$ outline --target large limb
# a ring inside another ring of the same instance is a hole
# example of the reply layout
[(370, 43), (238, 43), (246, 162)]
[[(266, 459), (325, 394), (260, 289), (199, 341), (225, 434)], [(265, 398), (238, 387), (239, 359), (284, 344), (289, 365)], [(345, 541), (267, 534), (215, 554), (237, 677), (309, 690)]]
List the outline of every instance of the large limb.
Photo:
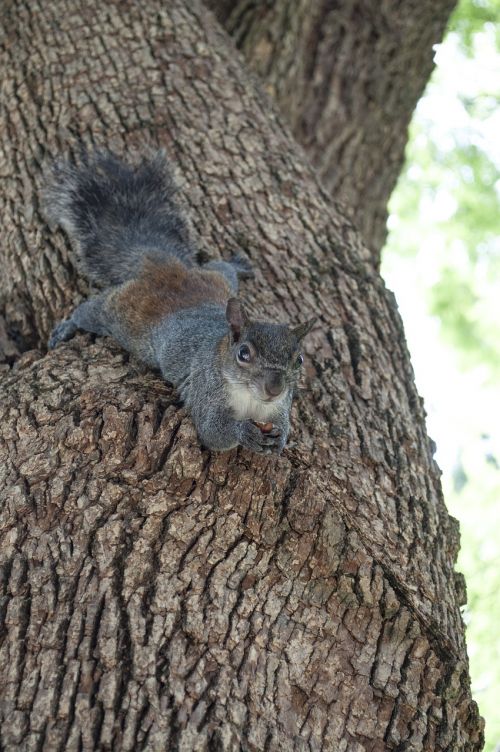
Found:
[(332, 198), (345, 203), (350, 209), (354, 221), (372, 252), (374, 265), (378, 265), (386, 234), (387, 204), (402, 166), (410, 118), (433, 69), (434, 45), (441, 41), (448, 18), (457, 0), (334, 0), (274, 0), (270, 2), (250, 2), (246, 0), (206, 0), (230, 34), (252, 68), (259, 74), (267, 91), (276, 102), (298, 141), (305, 149)]

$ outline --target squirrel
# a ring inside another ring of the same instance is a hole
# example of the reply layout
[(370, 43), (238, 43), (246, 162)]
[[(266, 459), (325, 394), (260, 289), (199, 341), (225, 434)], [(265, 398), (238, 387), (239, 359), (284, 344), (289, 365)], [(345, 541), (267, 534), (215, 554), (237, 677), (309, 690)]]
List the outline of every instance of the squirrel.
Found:
[(111, 337), (141, 361), (161, 371), (163, 378), (177, 389), (194, 422), (201, 444), (210, 450), (228, 450), (240, 445), (259, 453), (281, 453), (289, 435), (291, 405), (303, 360), (300, 350), (301, 339), (310, 331), (316, 319), (294, 326), (250, 320), (238, 295), (238, 279), (253, 276), (251, 264), (242, 254), (234, 254), (230, 260), (214, 260), (201, 265), (189, 237), (187, 225), (175, 201), (176, 188), (162, 150), (131, 166), (109, 151), (84, 152), (78, 160), (64, 160), (54, 163), (42, 195), (41, 209), (50, 226), (60, 225), (69, 237), (85, 276), (100, 289), (53, 328), (48, 349), (72, 338), (78, 329)]

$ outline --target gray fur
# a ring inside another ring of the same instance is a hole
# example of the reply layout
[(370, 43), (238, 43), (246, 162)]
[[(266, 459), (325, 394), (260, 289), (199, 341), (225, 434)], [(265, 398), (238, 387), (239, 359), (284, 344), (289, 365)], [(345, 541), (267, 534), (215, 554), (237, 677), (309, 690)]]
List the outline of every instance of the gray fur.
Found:
[(107, 293), (103, 293), (81, 303), (73, 312), (70, 318), (62, 321), (54, 328), (49, 341), (49, 348), (54, 348), (59, 342), (70, 340), (79, 328), (89, 332), (100, 335), (107, 335), (111, 334), (105, 315), (104, 308), (107, 298)]
[[(141, 338), (129, 331), (125, 321), (120, 319), (113, 304), (115, 297), (139, 272), (145, 257), (166, 258), (174, 256), (187, 266), (195, 265), (195, 254), (189, 243), (185, 224), (173, 201), (174, 190), (163, 155), (159, 154), (135, 167), (127, 166), (111, 154), (99, 153), (83, 158), (81, 165), (58, 163), (44, 195), (45, 213), (50, 220), (59, 223), (70, 236), (89, 278), (107, 289), (78, 306), (70, 318), (56, 325), (49, 342), (51, 348), (71, 338), (78, 329), (109, 336), (150, 366), (159, 368), (164, 378), (176, 386), (192, 417), (203, 445), (212, 450), (227, 450), (239, 445), (260, 453), (281, 452), (287, 440), (292, 399), (298, 376), (301, 329), (292, 330), (288, 326), (249, 321), (239, 300), (233, 297), (227, 310), (221, 305), (210, 303), (166, 315), (160, 322), (150, 326)], [(238, 293), (238, 278), (252, 275), (250, 264), (244, 256), (236, 255), (229, 261), (212, 261), (205, 266), (225, 276), (234, 294)], [(241, 361), (239, 356), (242, 345), (252, 354), (249, 363)], [(272, 430), (265, 433), (253, 422), (273, 423)], [(226, 316), (240, 316), (239, 325), (229, 326)]]
[(239, 279), (245, 279), (252, 278), (254, 274), (249, 260), (241, 254), (235, 254), (230, 261), (218, 260), (211, 261), (205, 264), (204, 268), (215, 271), (223, 275), (228, 281), (234, 294), (237, 294), (239, 285)]
[[(265, 411), (241, 420), (230, 407), (230, 387), (218, 349), (219, 344), (229, 335), (224, 309), (215, 305), (207, 305), (198, 308), (179, 312), (165, 319), (156, 329), (153, 336), (154, 348), (158, 358), (158, 363), (165, 380), (175, 384), (198, 429), (200, 439), (209, 449), (226, 450), (241, 444), (256, 451), (281, 450), (285, 444), (289, 429), (289, 416), (292, 392), (287, 392), (286, 399), (280, 402), (261, 403)], [(253, 425), (253, 420), (272, 422), (279, 431), (268, 436)]]

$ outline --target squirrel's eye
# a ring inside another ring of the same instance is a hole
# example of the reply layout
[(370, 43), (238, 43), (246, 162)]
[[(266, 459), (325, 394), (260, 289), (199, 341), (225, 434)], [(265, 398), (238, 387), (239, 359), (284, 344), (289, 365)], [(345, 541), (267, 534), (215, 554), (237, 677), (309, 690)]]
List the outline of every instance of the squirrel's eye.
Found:
[(239, 348), (237, 356), (239, 361), (242, 362), (248, 363), (251, 359), (251, 353), (250, 349), (247, 345), (243, 345)]
[(295, 365), (296, 368), (299, 368), (303, 363), (303, 357), (300, 353), (296, 360)]

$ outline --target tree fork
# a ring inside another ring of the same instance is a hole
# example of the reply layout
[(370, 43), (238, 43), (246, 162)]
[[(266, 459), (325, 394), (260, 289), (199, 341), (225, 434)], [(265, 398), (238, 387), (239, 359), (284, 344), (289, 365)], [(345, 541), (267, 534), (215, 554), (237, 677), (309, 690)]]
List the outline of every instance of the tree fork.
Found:
[[(447, 514), (395, 302), (372, 267), (369, 253), (341, 211), (332, 206), (269, 102), (253, 85), (222, 30), (196, 2), (101, 3), (69, 4), (55, 0), (41, 5), (11, 2), (4, 12), (1, 50), (3, 118), (1, 132), (4, 230), (0, 287), (9, 321), (28, 342), (39, 345), (2, 370), (0, 389), (1, 601), (0, 686), (0, 743), (4, 750), (206, 750), (481, 750), (483, 727), (470, 693), (460, 602), (453, 567), (458, 547), (457, 526)], [(203, 252), (216, 256), (242, 247), (253, 260), (258, 276), (246, 288), (251, 310), (267, 317), (291, 320), (319, 316), (305, 353), (307, 390), (296, 405), (293, 444), (279, 457), (259, 457), (240, 451), (212, 455), (200, 448), (191, 423), (168, 386), (109, 341), (82, 336), (48, 354), (43, 349), (51, 325), (71, 308), (85, 288), (72, 265), (64, 236), (45, 227), (36, 204), (43, 164), (82, 142), (138, 152), (148, 143), (166, 147), (178, 172), (181, 202), (191, 213), (193, 239)]]

